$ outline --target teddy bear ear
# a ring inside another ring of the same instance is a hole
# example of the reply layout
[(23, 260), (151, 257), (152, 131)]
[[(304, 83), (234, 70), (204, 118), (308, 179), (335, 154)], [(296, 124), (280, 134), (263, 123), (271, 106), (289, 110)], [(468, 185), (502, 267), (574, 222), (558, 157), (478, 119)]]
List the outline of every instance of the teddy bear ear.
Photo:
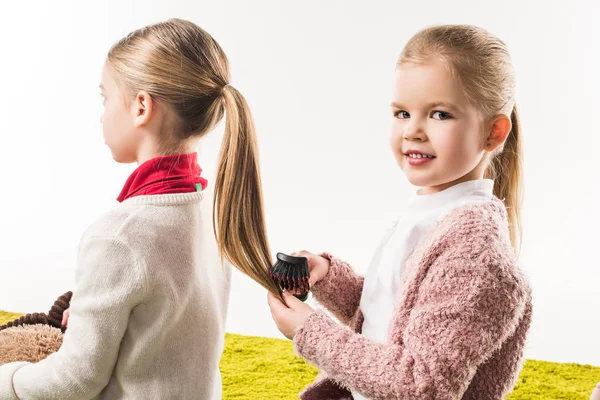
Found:
[[(48, 313), (48, 323), (52, 326), (56, 328), (61, 328), (63, 316), (64, 311), (69, 308), (73, 293), (70, 291), (60, 296), (57, 300), (56, 300)], [(65, 330), (63, 327), (63, 331)]]
[(0, 331), (0, 365), (16, 361), (25, 361), (35, 363), (42, 360), (51, 354), (59, 350), (62, 344), (63, 338), (63, 334), (60, 329), (45, 325), (38, 324), (13, 327)]

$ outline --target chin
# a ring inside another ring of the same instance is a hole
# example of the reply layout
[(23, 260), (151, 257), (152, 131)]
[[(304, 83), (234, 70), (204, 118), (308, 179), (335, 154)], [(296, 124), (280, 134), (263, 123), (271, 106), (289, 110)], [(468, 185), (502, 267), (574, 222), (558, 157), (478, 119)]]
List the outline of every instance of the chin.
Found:
[(126, 164), (135, 162), (136, 158), (129, 155), (122, 152), (115, 151), (112, 147), (108, 145), (109, 149), (110, 149), (113, 160), (118, 163), (122, 163)]
[(438, 178), (431, 176), (425, 176), (425, 174), (422, 176), (418, 176), (418, 174), (407, 174), (407, 179), (411, 185), (421, 188), (431, 188), (443, 185), (451, 181), (452, 180), (446, 180)]
[(431, 177), (426, 174), (406, 173), (406, 171), (404, 171), (407, 179), (410, 184), (417, 187), (425, 187), (432, 186), (435, 184), (435, 180)]
[(123, 157), (119, 154), (115, 152), (111, 149), (111, 155), (114, 161), (118, 163), (125, 163), (125, 161)]
[(433, 186), (434, 185), (429, 184), (429, 182), (424, 180), (414, 180), (408, 179), (409, 183), (413, 186), (415, 187), (422, 188)]

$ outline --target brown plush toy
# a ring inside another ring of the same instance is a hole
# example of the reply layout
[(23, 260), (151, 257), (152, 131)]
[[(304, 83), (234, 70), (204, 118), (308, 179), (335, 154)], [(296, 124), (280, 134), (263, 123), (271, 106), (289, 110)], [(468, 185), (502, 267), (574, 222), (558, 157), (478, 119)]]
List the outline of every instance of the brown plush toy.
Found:
[(67, 292), (59, 297), (54, 303), (47, 315), (43, 313), (28, 314), (4, 325), (0, 326), (0, 365), (16, 361), (38, 362), (58, 350), (62, 344), (63, 337), (66, 327), (62, 325), (63, 312), (69, 308), (73, 292)]

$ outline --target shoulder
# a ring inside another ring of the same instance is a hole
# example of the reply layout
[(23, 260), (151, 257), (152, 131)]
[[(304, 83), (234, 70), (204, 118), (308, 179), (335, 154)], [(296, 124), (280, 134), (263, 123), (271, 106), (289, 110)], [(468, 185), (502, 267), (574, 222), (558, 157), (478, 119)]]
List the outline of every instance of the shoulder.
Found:
[(145, 211), (143, 206), (128, 206), (124, 204), (119, 204), (97, 217), (87, 228), (82, 235), (80, 240), (79, 247), (80, 252), (95, 246), (97, 247), (99, 243), (113, 244), (117, 247), (129, 248), (129, 238), (135, 235), (131, 230), (132, 225), (135, 226), (137, 221), (144, 218)]
[(82, 236), (82, 241), (89, 237), (104, 236), (120, 237), (124, 242), (143, 236), (155, 237), (157, 233), (186, 230), (187, 225), (192, 226), (200, 218), (206, 219), (205, 210), (199, 210), (199, 204), (182, 204), (170, 206), (147, 204), (128, 203), (124, 202), (114, 207), (98, 217), (95, 221), (91, 223)]
[(98, 216), (88, 227), (84, 232), (82, 236), (82, 240), (89, 238), (101, 236), (117, 236), (126, 224), (130, 223), (132, 218), (136, 218), (136, 215), (142, 211), (141, 207), (124, 206), (123, 204), (119, 204)]
[(457, 208), (448, 213), (439, 221), (433, 234), (437, 242), (452, 246), (468, 243), (473, 250), (481, 247), (490, 248), (500, 251), (513, 253), (510, 241), (509, 225), (506, 208), (503, 202), (494, 196), (491, 200), (465, 205)]
[(79, 245), (79, 251), (85, 251), (90, 248), (89, 243), (107, 242), (108, 241), (122, 245), (127, 247), (130, 252), (135, 253), (137, 257), (143, 256), (144, 248), (140, 248), (139, 243), (144, 243), (147, 245), (151, 245), (157, 241), (162, 231), (160, 224), (165, 222), (166, 218), (161, 218), (161, 216), (156, 214), (157, 207), (153, 207), (149, 205), (134, 205), (125, 203), (121, 203), (102, 214), (93, 221), (82, 235)]
[(518, 258), (511, 244), (506, 207), (502, 201), (495, 197), (489, 201), (466, 205), (452, 211), (439, 221), (438, 229), (433, 232), (435, 246), (429, 250), (433, 250), (435, 269), (451, 269), (460, 275), (461, 270), (472, 283), (480, 279), (482, 284), (488, 285), (492, 281), (496, 282), (493, 287), (503, 282), (514, 288), (518, 288), (526, 293), (530, 292), (528, 280), (520, 268)]
[(437, 226), (431, 231), (429, 240), (424, 255), (434, 267), (432, 272), (437, 270), (445, 273), (451, 270), (455, 273), (463, 271), (465, 275), (474, 277), (479, 276), (497, 279), (509, 275), (512, 279), (525, 280), (520, 270), (517, 256), (511, 244), (506, 208), (502, 201), (494, 197), (488, 201), (473, 203), (456, 208), (439, 220)]
[[(503, 306), (505, 310), (523, 306), (531, 297), (531, 289), (527, 278), (520, 267), (519, 262), (510, 242), (506, 209), (503, 203), (497, 197), (489, 201), (462, 206), (452, 211), (440, 220), (436, 228), (432, 231), (429, 243), (424, 247), (419, 259), (419, 264), (427, 266), (426, 273), (420, 286), (424, 302), (431, 301), (454, 294), (459, 298), (469, 302), (482, 301), (482, 307), (488, 307), (491, 301)], [(511, 302), (510, 308), (505, 302)]]
[[(139, 218), (143, 211), (143, 207), (125, 207), (122, 203), (114, 207), (97, 218), (90, 225), (83, 234), (80, 240), (78, 250), (78, 260), (76, 274), (78, 284), (83, 286), (87, 282), (97, 281), (110, 282), (112, 286), (125, 290), (134, 290), (140, 295), (145, 295), (148, 289), (147, 266), (143, 255), (130, 239), (133, 235), (126, 233), (132, 222)], [(130, 279), (123, 279), (124, 275)]]

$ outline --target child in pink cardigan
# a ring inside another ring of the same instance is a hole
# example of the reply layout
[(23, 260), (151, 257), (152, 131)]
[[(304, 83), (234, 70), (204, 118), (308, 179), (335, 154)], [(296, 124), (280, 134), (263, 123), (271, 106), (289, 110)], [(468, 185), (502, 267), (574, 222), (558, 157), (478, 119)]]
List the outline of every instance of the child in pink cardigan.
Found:
[(521, 133), (515, 101), (515, 78), (509, 54), (502, 41), (477, 26), (434, 26), (419, 32), (406, 45), (397, 64), (392, 105), (393, 124), (390, 145), (397, 162), (411, 184), (420, 187), (404, 214), (382, 241), (365, 277), (360, 276), (345, 262), (330, 254), (296, 253), (309, 259), (313, 297), (341, 323), (301, 302), (289, 293), (284, 294), (288, 307), (271, 295), (268, 302), (278, 329), (294, 342), (296, 352), (321, 370), (317, 380), (300, 394), (302, 400), (343, 399), (455, 399), (484, 400), (501, 399), (513, 387), (521, 367), (525, 342), (531, 319), (531, 291), (519, 267), (521, 168)]

